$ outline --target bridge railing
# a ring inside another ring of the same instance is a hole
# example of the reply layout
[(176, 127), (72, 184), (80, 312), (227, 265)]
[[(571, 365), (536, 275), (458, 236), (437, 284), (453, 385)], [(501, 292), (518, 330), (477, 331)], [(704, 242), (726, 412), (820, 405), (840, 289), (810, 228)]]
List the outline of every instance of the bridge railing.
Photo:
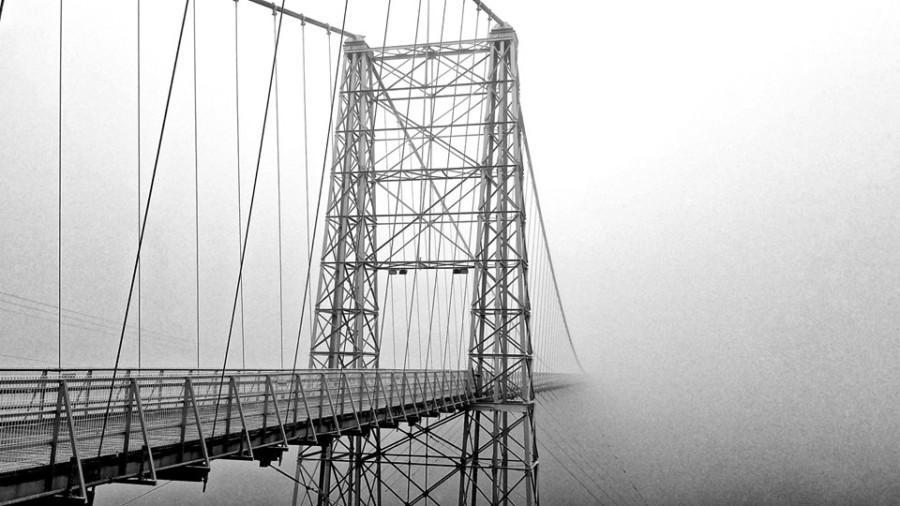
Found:
[(42, 372), (0, 371), (0, 474), (64, 462), (78, 462), (95, 457), (113, 455), (211, 438), (225, 434), (248, 434), (259, 429), (280, 427), (283, 435), (285, 425), (306, 423), (325, 431), (339, 431), (338, 418), (352, 417), (361, 428), (367, 415), (394, 417), (397, 412), (410, 416), (473, 402), (473, 382), (469, 371), (380, 370), (250, 371), (198, 371), (185, 370), (139, 371), (120, 371), (114, 381), (109, 370), (48, 370)]

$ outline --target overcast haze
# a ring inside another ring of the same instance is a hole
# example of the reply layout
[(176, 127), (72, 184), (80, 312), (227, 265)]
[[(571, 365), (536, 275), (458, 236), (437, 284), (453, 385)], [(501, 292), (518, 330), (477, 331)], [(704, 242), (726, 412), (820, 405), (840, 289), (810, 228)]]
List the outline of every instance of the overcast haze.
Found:
[[(575, 342), (597, 385), (579, 404), (593, 406), (585, 433), (564, 435), (574, 447), (587, 446), (628, 473), (620, 487), (636, 484), (651, 504), (897, 504), (900, 499), (900, 194), (900, 3), (891, 1), (797, 2), (522, 2), (494, 0), (489, 5), (515, 28), (519, 37), (522, 103), (550, 241)], [(66, 74), (63, 145), (67, 223), (81, 224), (64, 232), (64, 307), (119, 321), (127, 292), (136, 231), (133, 9), (127, 2), (84, 2), (85, 10), (71, 14)], [(0, 27), (0, 291), (56, 304), (56, 3), (8, 0)], [(159, 216), (171, 217), (146, 253), (144, 317), (149, 328), (188, 340), (147, 345), (145, 360), (153, 366), (193, 364), (193, 257), (172, 252), (193, 241), (193, 173), (185, 171), (160, 182)], [(224, 9), (207, 8), (198, 20), (201, 54), (201, 119), (202, 178), (211, 189), (201, 210), (206, 265), (234, 265), (238, 223), (215, 221), (217, 196), (234, 191), (232, 145), (216, 140), (234, 135), (233, 110), (216, 120), (232, 89), (231, 1)], [(180, 16), (180, 2), (146, 2), (142, 163), (146, 182), (152, 162)], [(56, 363), (56, 317), (23, 317), (7, 307), (0, 315), (0, 368), (52, 366)], [(242, 52), (250, 77), (241, 82), (246, 186), (255, 157), (271, 46), (271, 16), (263, 11), (255, 27), (259, 41)], [(205, 273), (204, 362), (218, 366), (224, 312), (230, 308), (233, 276)], [(248, 277), (248, 315), (264, 315), (278, 299), (256, 288), (274, 279), (272, 249), (260, 247)], [(351, 1), (346, 26), (380, 46), (385, 3)], [(70, 365), (111, 365), (111, 353), (79, 350), (109, 338), (67, 329), (76, 341)], [(411, 43), (416, 2), (393, 2), (398, 13), (388, 43)], [(289, 7), (339, 25), (343, 2), (287, 2)], [(173, 127), (191, 133), (191, 91), (186, 79), (174, 98)], [(248, 366), (276, 367), (278, 343), (269, 339), (248, 353)], [(281, 91), (284, 107), (299, 107), (297, 69), (285, 68)], [(161, 164), (193, 163), (191, 142), (173, 143)], [(321, 102), (310, 131), (310, 145), (320, 146), (328, 116)], [(301, 227), (286, 234), (287, 247), (302, 253), (307, 236)], [(299, 220), (305, 199), (288, 199), (286, 211)], [(273, 244), (272, 226), (260, 226), (260, 243)], [(259, 336), (271, 329), (247, 316), (248, 326)], [(327, 74), (321, 71), (315, 94), (327, 96)], [(322, 148), (310, 148), (311, 165), (321, 168)], [(326, 68), (325, 45), (320, 41), (315, 64)], [(302, 189), (302, 176), (294, 172), (284, 184)], [(286, 298), (296, 304), (301, 288), (287, 287)], [(285, 275), (301, 276), (302, 255)], [(296, 142), (289, 142), (286, 157), (300, 157)], [(263, 223), (274, 216), (271, 205), (261, 210)], [(293, 312), (284, 328), (297, 329)], [(286, 117), (286, 132), (300, 121)], [(274, 192), (271, 178), (260, 191)]]

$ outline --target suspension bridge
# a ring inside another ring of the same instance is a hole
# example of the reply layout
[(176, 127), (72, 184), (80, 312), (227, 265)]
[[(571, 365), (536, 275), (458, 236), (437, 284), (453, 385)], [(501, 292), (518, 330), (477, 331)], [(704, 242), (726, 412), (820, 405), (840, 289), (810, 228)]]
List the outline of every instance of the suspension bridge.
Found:
[[(583, 373), (565, 315), (548, 244), (522, 108), (517, 32), (481, 1), (419, 2), (416, 9), (387, 2), (382, 29), (367, 38), (349, 26), (347, 1), (338, 20), (313, 18), (280, 2), (188, 0), (158, 15), (163, 41), (148, 40), (150, 3), (124, 2), (120, 29), (134, 41), (134, 82), (109, 85), (135, 92), (136, 141), (113, 148), (137, 150), (132, 162), (116, 160), (98, 179), (115, 177), (134, 193), (102, 197), (108, 208), (123, 200), (122, 226), (107, 223), (91, 243), (90, 255), (100, 255), (96, 243), (123, 241), (128, 268), (115, 268), (119, 319), (67, 308), (66, 298), (111, 296), (73, 285), (71, 256), (83, 245), (66, 234), (79, 227), (69, 213), (87, 212), (74, 204), (68, 172), (83, 169), (84, 147), (68, 141), (67, 113), (83, 106), (65, 87), (85, 58), (66, 48), (70, 20), (82, 7), (60, 0), (38, 15), (22, 1), (0, 2), (0, 41), (27, 22), (58, 29), (56, 135), (7, 147), (3, 157), (34, 149), (56, 151), (53, 205), (46, 209), (56, 263), (48, 269), (56, 302), (3, 286), (0, 307), (9, 320), (32, 319), (36, 336), (3, 335), (5, 369), (0, 370), (0, 504), (88, 504), (110, 483), (153, 485), (166, 480), (207, 482), (215, 459), (248, 460), (278, 470), (293, 488), (292, 504), (553, 504), (540, 491), (542, 421), (534, 414), (542, 398), (580, 383)], [(584, 489), (586, 501), (615, 504), (641, 502), (632, 496), (602, 489), (592, 469), (573, 469), (556, 450), (549, 455)], [(9, 90), (29, 74), (9, 63), (0, 78)], [(295, 469), (287, 474), (276, 465), (291, 445), (300, 446)], [(167, 313), (165, 330), (148, 329), (155, 301)], [(224, 63), (223, 25), (232, 38), (233, 61)], [(178, 256), (177, 267), (151, 263), (165, 255)], [(219, 66), (210, 79), (201, 74), (209, 60)], [(391, 33), (403, 33), (407, 40), (388, 44)], [(146, 59), (161, 62), (148, 75)], [(93, 345), (105, 359), (89, 358)]]

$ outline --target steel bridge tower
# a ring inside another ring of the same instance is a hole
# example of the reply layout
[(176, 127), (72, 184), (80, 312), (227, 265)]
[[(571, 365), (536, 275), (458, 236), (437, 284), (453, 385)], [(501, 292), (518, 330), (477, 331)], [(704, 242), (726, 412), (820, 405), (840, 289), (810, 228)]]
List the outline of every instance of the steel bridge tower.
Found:
[[(472, 271), (468, 363), (480, 402), (463, 412), (444, 416), (459, 426), (457, 457), (443, 457), (452, 471), (440, 482), (457, 484), (459, 505), (524, 503), (538, 504), (538, 461), (536, 445), (525, 218), (524, 177), (516, 34), (508, 25), (499, 24), (486, 39), (370, 49), (361, 39), (345, 42), (322, 256), (310, 359), (311, 368), (378, 368), (380, 355), (378, 273), (431, 269), (453, 269), (455, 273)], [(381, 472), (386, 457), (379, 428), (319, 444), (318, 504), (380, 504), (384, 493)], [(387, 244), (398, 239), (395, 228), (403, 228), (407, 245), (426, 232), (439, 230), (447, 249), (415, 249), (412, 261)], [(459, 95), (466, 92), (482, 97), (477, 114), (460, 106)], [(408, 195), (423, 195), (405, 214), (394, 210), (405, 190)], [(388, 135), (399, 136), (400, 163), (392, 163), (389, 149), (384, 147)], [(434, 81), (416, 80), (415, 69), (432, 64)], [(415, 94), (432, 108), (411, 114), (409, 103)], [(478, 141), (459, 145), (460, 131), (470, 132), (474, 127)], [(464, 227), (473, 227), (475, 245), (465, 242)], [(378, 119), (396, 121), (397, 128), (378, 128)], [(414, 169), (403, 168), (404, 161), (415, 165)]]

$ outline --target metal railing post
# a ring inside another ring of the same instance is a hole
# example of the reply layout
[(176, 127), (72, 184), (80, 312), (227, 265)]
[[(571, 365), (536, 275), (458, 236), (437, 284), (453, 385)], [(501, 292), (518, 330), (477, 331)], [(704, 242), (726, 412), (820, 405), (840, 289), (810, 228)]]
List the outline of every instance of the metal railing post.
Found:
[(267, 429), (268, 415), (268, 403), (269, 399), (268, 380), (268, 375), (265, 375), (265, 381), (263, 399), (262, 424), (263, 435)]
[[(357, 429), (361, 431), (362, 429), (361, 423), (357, 412), (355, 402), (352, 396), (352, 388), (349, 383), (349, 375), (345, 373), (342, 373), (343, 379), (343, 383), (346, 388), (347, 396), (349, 399), (349, 404), (351, 408), (354, 418), (357, 424)], [(343, 413), (345, 403), (342, 403), (341, 408)]]
[[(180, 428), (180, 443), (179, 460), (183, 461), (184, 457), (186, 440), (187, 418), (188, 414), (188, 406), (189, 390), (188, 386), (190, 379), (185, 377), (185, 382), (183, 388), (183, 399)], [(160, 394), (162, 400), (162, 390)]]
[(280, 414), (274, 387), (272, 383), (269, 375), (266, 375), (266, 383), (267, 387), (271, 392), (273, 405), (281, 435), (282, 437), (285, 448), (288, 446), (288, 440)]
[(134, 390), (133, 385), (129, 385), (129, 389), (127, 397), (127, 402), (125, 410), (125, 425), (123, 437), (123, 449), (121, 457), (120, 470), (120, 474), (125, 474), (128, 460), (133, 409), (134, 399)]
[(294, 396), (293, 403), (293, 415), (294, 435), (296, 435), (296, 428), (298, 420), (298, 415), (299, 393), (301, 388), (300, 375), (295, 373), (293, 376), (293, 380), (296, 384), (292, 392)]
[(407, 417), (406, 406), (407, 402), (406, 401), (406, 387), (408, 380), (408, 373), (404, 372), (401, 375), (401, 406), (403, 413), (404, 417)]
[(193, 385), (190, 376), (186, 380), (186, 389), (190, 396), (195, 420), (197, 426), (198, 436), (201, 444), (201, 448), (205, 466), (209, 469), (210, 463), (208, 450), (206, 445), (206, 441), (203, 435), (202, 425)]
[[(298, 381), (299, 389), (303, 401), (308, 423), (310, 428), (313, 433), (313, 441), (318, 442), (317, 432), (314, 421), (309, 408), (308, 400), (298, 374)], [(295, 436), (296, 434), (296, 424), (295, 426)], [(320, 417), (321, 415), (321, 408), (320, 410)], [(295, 421), (296, 419), (296, 413), (295, 415)]]
[[(382, 393), (385, 397), (385, 409), (387, 413), (387, 416), (391, 423), (393, 423), (393, 416), (392, 409), (393, 408), (392, 401), (392, 394), (388, 394), (385, 391), (383, 375), (379, 372), (376, 371), (377, 379), (381, 386)], [(390, 397), (386, 396), (390, 395)]]
[(145, 451), (146, 451), (149, 464), (151, 476), (151, 481), (156, 482), (157, 480), (154, 459), (146, 425), (146, 421), (142, 404), (139, 387), (136, 379), (132, 378), (131, 380), (133, 392), (133, 397), (136, 403), (144, 444)]
[[(77, 477), (81, 494), (80, 499), (84, 499), (85, 503), (88, 501), (81, 458), (79, 454), (77, 439), (74, 422), (74, 416), (69, 397), (67, 381), (63, 379), (59, 381), (66, 412), (67, 424), (70, 436), (70, 440), (72, 448), (73, 459), (75, 460), (77, 471)], [(71, 490), (71, 483), (68, 488)]]
[[(335, 431), (338, 436), (342, 435), (341, 434), (340, 425), (338, 420), (334, 402), (330, 394), (330, 388), (326, 388), (325, 391), (330, 406), (333, 422), (335, 426)], [(323, 379), (323, 386), (324, 382), (325, 373), (322, 373)]]
[(254, 458), (251, 440), (246, 422), (239, 391), (237, 387), (237, 381), (233, 375), (229, 379), (230, 387), (234, 393), (235, 401), (237, 407), (243, 430), (244, 437), (248, 446), (249, 457), (252, 459)]
[(45, 487), (46, 489), (50, 489), (52, 485), (53, 470), (55, 466), (58, 448), (60, 427), (63, 404), (63, 388), (61, 382), (57, 390), (58, 390), (56, 410), (53, 425), (53, 434), (51, 442), (51, 447), (49, 471)]

